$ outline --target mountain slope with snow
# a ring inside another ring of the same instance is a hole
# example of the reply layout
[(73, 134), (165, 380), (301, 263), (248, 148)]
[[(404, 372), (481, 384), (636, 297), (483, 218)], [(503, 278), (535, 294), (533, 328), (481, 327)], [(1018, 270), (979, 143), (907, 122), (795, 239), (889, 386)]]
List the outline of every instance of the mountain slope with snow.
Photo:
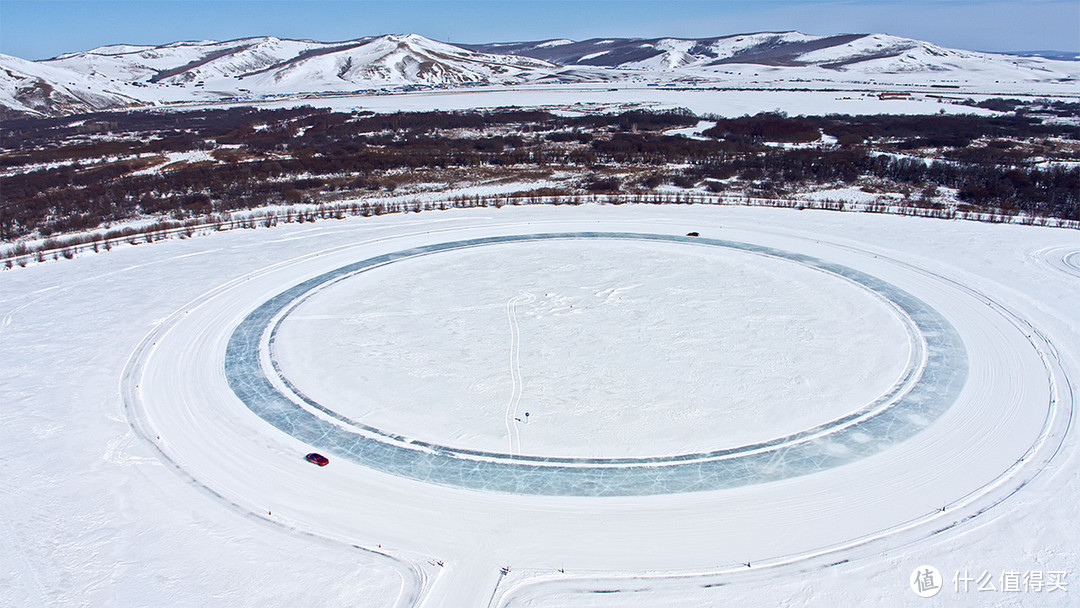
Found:
[(977, 90), (993, 88), (996, 83), (1011, 83), (1001, 91), (1024, 91), (1050, 83), (1077, 93), (1080, 80), (1080, 62), (955, 50), (920, 41), (881, 34), (808, 35), (797, 32), (766, 32), (700, 39), (660, 38), (591, 39), (452, 45), (413, 35), (387, 35), (334, 42), (257, 37), (223, 41), (184, 41), (159, 46), (111, 45), (34, 62), (0, 55), (0, 106), (16, 113), (55, 115), (122, 106), (191, 101), (207, 102), (272, 95), (351, 91), (407, 86), (440, 87), (558, 82), (575, 83), (692, 81), (723, 86), (804, 81), (858, 83), (873, 79), (883, 83), (912, 84), (946, 81), (968, 83)]
[(137, 99), (122, 92), (120, 87), (113, 87), (107, 78), (88, 77), (75, 71), (5, 55), (0, 55), (0, 110), (43, 115), (70, 114), (143, 103)]
[(83, 73), (143, 84), (187, 85), (231, 79), (240, 85), (277, 88), (320, 86), (416, 83), (445, 84), (494, 80), (528, 70), (553, 68), (552, 64), (531, 58), (478, 53), (413, 35), (388, 35), (337, 43), (286, 40), (270, 37), (242, 39), (224, 42), (185, 42), (156, 47), (104, 47), (81, 53), (66, 54), (40, 63), (76, 70)]
[[(192, 83), (214, 78), (229, 77), (270, 67), (294, 57), (334, 48), (331, 44), (308, 41), (283, 40), (271, 37), (236, 40), (222, 43), (179, 43), (142, 51), (135, 54), (121, 54), (98, 57), (98, 69), (108, 72), (113, 70), (103, 60), (107, 57), (120, 69), (130, 66), (142, 70), (137, 79), (168, 84)], [(93, 55), (88, 53), (62, 59), (58, 58), (49, 62), (69, 65), (86, 60)]]
[(1050, 65), (1038, 58), (950, 49), (927, 42), (882, 34), (846, 34), (827, 36), (814, 36), (793, 32), (764, 32), (702, 39), (657, 38), (653, 39), (593, 39), (579, 42), (554, 40), (548, 41), (461, 45), (478, 52), (503, 53), (536, 58), (564, 65), (583, 65), (625, 69), (672, 70), (739, 64), (790, 68), (815, 67), (838, 71), (863, 70), (869, 72), (937, 72), (978, 69), (978, 65), (1037, 70), (1048, 72), (1064, 70), (1075, 75), (1078, 70), (1058, 61)]
[(388, 35), (360, 42), (348, 43), (318, 52), (308, 52), (255, 71), (235, 75), (238, 81), (252, 90), (307, 91), (351, 89), (390, 84), (415, 84), (444, 85), (508, 82), (540, 72), (553, 70), (558, 67), (545, 61), (524, 57), (479, 53), (413, 35)]
[(804, 44), (814, 48), (836, 44), (851, 36), (816, 37), (794, 32), (762, 33), (700, 39), (658, 38), (652, 39), (593, 39), (565, 44), (556, 44), (552, 41), (462, 45), (467, 48), (481, 52), (497, 52), (538, 58), (564, 65), (586, 65), (616, 68), (654, 68), (671, 69), (727, 59), (740, 54), (750, 57), (756, 52), (763, 57), (774, 49), (789, 49), (790, 53)]

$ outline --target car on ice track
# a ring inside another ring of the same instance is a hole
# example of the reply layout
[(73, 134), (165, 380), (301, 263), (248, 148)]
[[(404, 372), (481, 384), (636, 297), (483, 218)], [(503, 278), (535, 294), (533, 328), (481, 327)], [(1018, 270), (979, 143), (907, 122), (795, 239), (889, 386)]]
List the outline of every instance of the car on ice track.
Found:
[(310, 453), (305, 456), (306, 460), (319, 466), (322, 467), (327, 465), (329, 461), (326, 457), (318, 453)]

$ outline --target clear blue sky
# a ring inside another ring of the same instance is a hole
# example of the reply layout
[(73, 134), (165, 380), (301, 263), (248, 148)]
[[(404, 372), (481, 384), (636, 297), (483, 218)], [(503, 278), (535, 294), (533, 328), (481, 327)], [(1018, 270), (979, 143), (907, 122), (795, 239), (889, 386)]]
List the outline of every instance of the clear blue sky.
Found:
[(449, 42), (486, 42), (556, 38), (584, 39), (594, 37), (705, 37), (757, 31), (796, 30), (811, 34), (882, 32), (926, 40), (950, 47), (994, 51), (1051, 50), (1080, 52), (1080, 0), (755, 0), (718, 1), (590, 0), (383, 1), (367, 0), (140, 0), (0, 0), (0, 53), (36, 60), (113, 43), (160, 44), (181, 40), (226, 39), (260, 35), (333, 41), (387, 33), (414, 33)]

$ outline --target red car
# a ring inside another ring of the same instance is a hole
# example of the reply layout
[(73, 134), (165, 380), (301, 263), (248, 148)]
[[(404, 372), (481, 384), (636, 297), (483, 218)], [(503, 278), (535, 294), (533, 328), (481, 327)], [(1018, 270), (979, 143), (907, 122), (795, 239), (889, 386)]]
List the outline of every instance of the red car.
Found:
[(310, 462), (322, 467), (327, 465), (329, 461), (326, 457), (318, 453), (311, 453), (306, 455), (305, 459)]

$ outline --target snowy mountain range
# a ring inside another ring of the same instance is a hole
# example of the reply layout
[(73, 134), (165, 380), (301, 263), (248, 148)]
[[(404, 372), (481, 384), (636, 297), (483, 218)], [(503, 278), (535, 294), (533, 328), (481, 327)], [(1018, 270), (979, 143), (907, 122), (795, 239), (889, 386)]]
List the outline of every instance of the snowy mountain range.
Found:
[(814, 36), (793, 32), (747, 34), (703, 39), (654, 38), (570, 40), (451, 45), (412, 34), (369, 37), (343, 42), (323, 42), (262, 37), (224, 41), (186, 41), (157, 46), (111, 45), (34, 62), (0, 54), (0, 108), (16, 113), (50, 115), (173, 102), (223, 100), (374, 89), (569, 82), (614, 82), (685, 83), (733, 85), (791, 82), (864, 82), (868, 79), (896, 84), (940, 82), (969, 83), (1055, 84), (1076, 91), (1080, 78), (1080, 62), (949, 49), (931, 43), (881, 34)]

